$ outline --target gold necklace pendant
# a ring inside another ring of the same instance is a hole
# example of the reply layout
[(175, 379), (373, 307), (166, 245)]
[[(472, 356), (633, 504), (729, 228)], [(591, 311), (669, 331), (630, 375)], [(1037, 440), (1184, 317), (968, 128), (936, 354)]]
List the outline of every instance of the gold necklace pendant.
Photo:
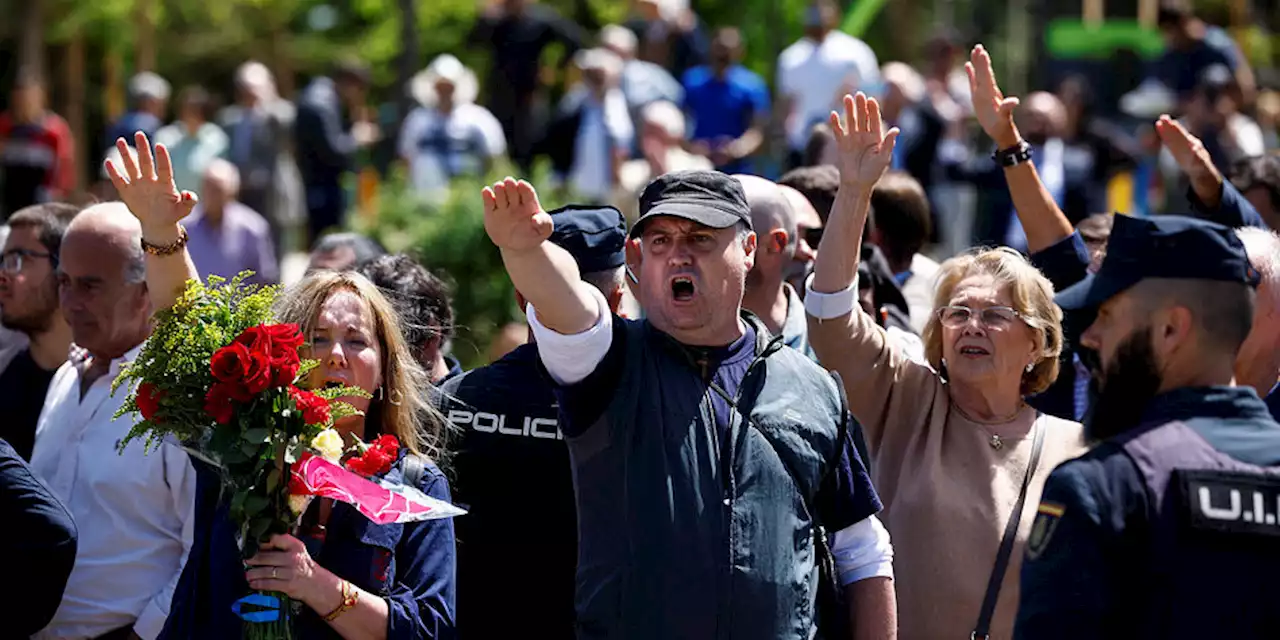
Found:
[(992, 434), (989, 443), (992, 448), (996, 450), (1001, 450), (1003, 447), (1003, 443), (1001, 437), (997, 434)]

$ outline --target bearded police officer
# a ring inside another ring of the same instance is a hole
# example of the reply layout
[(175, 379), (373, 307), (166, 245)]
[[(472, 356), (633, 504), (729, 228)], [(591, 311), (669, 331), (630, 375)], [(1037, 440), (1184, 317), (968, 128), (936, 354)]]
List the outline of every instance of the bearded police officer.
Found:
[[(468, 517), (457, 521), (459, 578), (457, 599), (458, 629), (463, 638), (501, 638), (534, 637), (553, 640), (573, 638), (573, 591), (577, 536), (569, 456), (557, 419), (558, 408), (551, 383), (539, 369), (537, 347), (530, 341), (496, 362), (448, 381), (443, 387), (443, 412), (461, 432), (462, 442), (453, 464), (456, 471), (455, 499), (470, 506)], [(555, 228), (549, 240), (572, 255), (583, 280), (598, 289), (615, 313), (622, 298), (625, 232), (623, 215), (614, 208), (567, 207), (550, 212)], [(517, 300), (523, 309), (525, 301), (517, 291)]]
[(1236, 234), (1221, 225), (1175, 216), (1141, 219), (1117, 215), (1100, 271), (1058, 295), (1058, 304), (1068, 310), (1095, 310), (1098, 315), (1080, 341), (1100, 355), (1099, 394), (1088, 427), (1093, 439), (1103, 442), (1088, 454), (1059, 466), (1048, 479), (1027, 548), (1016, 637), (1029, 639), (1280, 638), (1280, 501), (1280, 429), (1252, 388), (1232, 386), (1235, 355), (1250, 329), (1257, 277)]

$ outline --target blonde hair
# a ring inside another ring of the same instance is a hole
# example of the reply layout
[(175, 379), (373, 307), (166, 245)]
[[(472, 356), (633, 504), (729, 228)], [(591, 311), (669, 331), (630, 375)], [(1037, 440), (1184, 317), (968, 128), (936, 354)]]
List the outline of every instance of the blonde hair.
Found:
[[(995, 249), (979, 248), (953, 258), (941, 264), (934, 304), (935, 309), (948, 305), (957, 285), (969, 275), (986, 274), (993, 277), (997, 287), (1008, 289), (1012, 308), (1017, 311), (1032, 330), (1036, 349), (1039, 355), (1031, 371), (1024, 373), (1021, 388), (1023, 395), (1032, 395), (1045, 390), (1056, 380), (1059, 372), (1059, 357), (1063, 348), (1062, 311), (1054, 302), (1054, 289), (1052, 284), (1017, 251), (1004, 247)], [(943, 346), (942, 327), (937, 313), (931, 315), (922, 335), (928, 362), (937, 370), (941, 371)]]
[(366, 420), (374, 420), (376, 424), (365, 423), (378, 433), (394, 435), (410, 451), (440, 462), (443, 457), (442, 440), (445, 421), (436, 408), (425, 400), (429, 385), (428, 376), (418, 363), (404, 337), (399, 318), (393, 306), (368, 279), (356, 272), (320, 270), (312, 273), (296, 284), (286, 289), (276, 303), (276, 315), (281, 322), (297, 324), (305, 337), (311, 336), (316, 326), (321, 307), (335, 292), (348, 291), (360, 298), (371, 312), (376, 338), (381, 348), (381, 370), (384, 394), (376, 394), (367, 411)]

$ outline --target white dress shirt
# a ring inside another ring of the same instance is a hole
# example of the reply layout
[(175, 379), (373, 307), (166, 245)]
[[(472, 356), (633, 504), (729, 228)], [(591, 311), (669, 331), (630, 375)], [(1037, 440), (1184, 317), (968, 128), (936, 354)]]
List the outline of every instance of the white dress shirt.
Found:
[(80, 394), (81, 372), (77, 362), (63, 363), (50, 384), (38, 426), (31, 462), (32, 469), (66, 505), (80, 530), (76, 560), (60, 606), (51, 623), (34, 638), (69, 640), (89, 639), (128, 625), (144, 640), (153, 640), (161, 631), (169, 612), (171, 599), (192, 545), (196, 474), (186, 451), (168, 442), (146, 455), (143, 440), (135, 440), (119, 455), (116, 448), (134, 424), (130, 416), (112, 419), (128, 394), (123, 387), (113, 396), (110, 388), (123, 363), (136, 359), (141, 346), (112, 361), (108, 373), (94, 381), (82, 400)]
[(792, 150), (804, 150), (812, 127), (815, 123), (827, 122), (828, 114), (839, 105), (845, 91), (863, 90), (874, 96), (880, 81), (879, 63), (874, 52), (865, 42), (839, 31), (831, 31), (820, 44), (806, 36), (785, 49), (778, 58), (777, 75), (779, 93), (791, 98), (793, 112), (787, 123), (787, 139)]
[[(604, 360), (612, 344), (612, 331), (613, 316), (602, 294), (592, 288), (600, 308), (600, 317), (594, 326), (579, 334), (565, 335), (546, 328), (539, 320), (532, 304), (526, 306), (527, 321), (535, 336), (540, 360), (553, 380), (562, 385), (571, 385), (583, 381)], [(893, 577), (893, 551), (889, 533), (873, 515), (833, 534), (830, 543), (840, 581), (844, 585), (876, 577)]]

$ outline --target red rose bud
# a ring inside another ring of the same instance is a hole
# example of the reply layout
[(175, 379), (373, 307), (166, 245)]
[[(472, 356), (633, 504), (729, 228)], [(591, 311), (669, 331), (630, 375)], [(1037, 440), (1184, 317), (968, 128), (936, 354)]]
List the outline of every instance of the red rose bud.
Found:
[(274, 324), (262, 326), (263, 330), (270, 336), (271, 346), (271, 356), (273, 360), (279, 359), (287, 356), (297, 360), (297, 352), (304, 342), (304, 338), (299, 331), (298, 324)]
[(312, 392), (291, 388), (290, 393), (303, 417), (305, 424), (327, 424), (331, 416), (328, 401)]
[(223, 383), (215, 383), (207, 393), (204, 402), (204, 411), (209, 415), (219, 424), (228, 424), (231, 420), (234, 409), (230, 393), (231, 387)]
[(301, 363), (297, 358), (295, 350), (294, 357), (291, 361), (287, 357), (277, 358), (273, 356), (271, 360), (272, 380), (272, 386), (277, 387), (285, 387), (294, 383), (300, 369)]
[(246, 328), (235, 340), (234, 342), (245, 346), (248, 351), (270, 355), (272, 347), (271, 336), (264, 325)]
[(211, 358), (210, 367), (213, 377), (220, 382), (239, 383), (245, 379), (249, 368), (250, 352), (244, 344), (237, 342), (233, 343), (216, 351)]
[(254, 396), (272, 387), (273, 378), (270, 360), (267, 354), (254, 351), (250, 352), (247, 364), (247, 368), (242, 384), (246, 391)]
[(143, 383), (138, 387), (135, 400), (139, 412), (145, 420), (153, 422), (159, 408), (159, 400), (167, 394), (150, 383)]

